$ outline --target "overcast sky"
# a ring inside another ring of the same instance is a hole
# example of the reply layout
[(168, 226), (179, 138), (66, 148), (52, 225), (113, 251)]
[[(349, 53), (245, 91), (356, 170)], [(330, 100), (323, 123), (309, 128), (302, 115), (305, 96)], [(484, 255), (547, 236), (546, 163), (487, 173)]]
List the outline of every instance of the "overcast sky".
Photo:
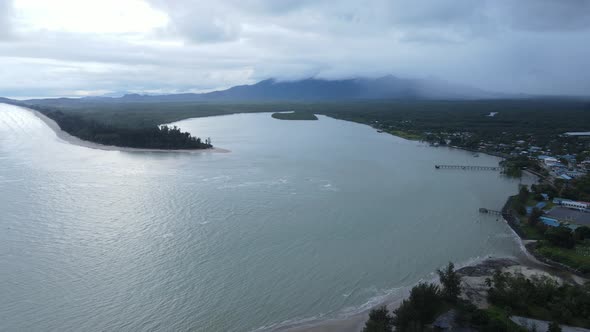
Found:
[(590, 0), (333, 0), (228, 0), (196, 1), (169, 0), (0, 0), (0, 96), (79, 96), (123, 92), (163, 93), (210, 90), (251, 83), (268, 78), (287, 80), (311, 77), (326, 78), (373, 77), (389, 74), (410, 78), (437, 78), (494, 91), (550, 94), (590, 95)]

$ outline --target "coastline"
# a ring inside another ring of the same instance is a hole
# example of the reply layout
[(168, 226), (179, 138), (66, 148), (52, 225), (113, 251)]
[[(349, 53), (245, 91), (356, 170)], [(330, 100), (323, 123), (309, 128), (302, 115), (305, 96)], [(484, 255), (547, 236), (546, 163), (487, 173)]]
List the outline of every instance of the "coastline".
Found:
[[(528, 277), (535, 275), (544, 275), (555, 278), (562, 282), (580, 283), (584, 281), (571, 275), (566, 271), (560, 270), (540, 262), (533, 257), (526, 255), (522, 257), (487, 257), (480, 261), (471, 263), (457, 269), (462, 278), (462, 298), (466, 299), (473, 303), (479, 308), (484, 308), (488, 306), (487, 299), (487, 290), (486, 279), (492, 277), (494, 272), (499, 269), (503, 272), (521, 273)], [(348, 316), (322, 320), (321, 318), (289, 323), (266, 329), (262, 328), (255, 331), (307, 332), (360, 332), (368, 318), (369, 310), (379, 305), (386, 305), (389, 311), (395, 310), (408, 295), (412, 286), (409, 286), (388, 300), (375, 305), (360, 312)], [(426, 280), (426, 281), (438, 283), (438, 279)]]
[[(565, 277), (565, 271), (537, 260), (527, 247), (531, 243), (519, 236), (511, 225), (511, 229), (518, 238), (517, 240), (525, 257), (517, 259), (488, 257), (481, 261), (463, 267), (457, 270), (464, 276), (464, 286), (469, 285), (465, 289), (465, 296), (472, 296), (475, 302), (485, 296), (485, 289), (482, 285), (486, 277), (490, 276), (495, 268), (500, 268), (507, 271), (526, 271), (526, 275), (538, 273), (564, 273)], [(347, 316), (329, 319), (313, 318), (296, 322), (288, 322), (269, 328), (270, 330), (289, 331), (357, 331), (361, 330), (368, 316), (369, 308)], [(139, 149), (104, 145), (82, 140), (65, 132), (51, 119), (39, 112), (25, 108), (32, 112), (53, 130), (59, 138), (71, 144), (89, 148), (111, 151), (136, 152), (176, 152), (189, 153), (212, 152), (230, 152), (223, 149), (185, 150)], [(408, 290), (401, 291), (390, 297), (389, 301), (384, 301), (379, 304), (386, 304), (390, 310), (397, 308), (401, 302), (408, 295), (409, 285)], [(468, 150), (458, 147), (451, 147), (457, 149)], [(506, 223), (510, 226), (507, 220), (503, 218)]]
[(230, 150), (214, 147), (210, 149), (150, 149), (125, 147), (105, 145), (83, 140), (68, 133), (62, 130), (56, 122), (38, 111), (20, 106), (23, 109), (29, 111), (46, 124), (49, 128), (53, 130), (59, 139), (71, 144), (87, 148), (108, 151), (133, 152), (144, 152), (167, 153), (229, 153)]
[[(529, 277), (533, 275), (544, 275), (555, 278), (562, 282), (581, 284), (588, 281), (588, 278), (577, 273), (570, 268), (562, 264), (545, 259), (540, 259), (533, 249), (535, 241), (524, 238), (519, 231), (506, 217), (514, 217), (507, 211), (512, 196), (509, 196), (502, 210), (502, 219), (509, 227), (524, 256), (507, 258), (489, 256), (480, 261), (469, 263), (456, 270), (462, 277), (462, 297), (473, 303), (479, 308), (484, 308), (488, 305), (487, 300), (487, 286), (485, 280), (492, 277), (496, 270), (513, 273), (517, 272)], [(396, 294), (395, 300), (384, 301), (367, 309), (347, 317), (327, 319), (312, 319), (306, 322), (302, 321), (264, 330), (290, 332), (357, 332), (362, 330), (371, 310), (379, 305), (386, 305), (390, 312), (396, 309), (409, 294), (410, 286), (401, 294)], [(471, 152), (477, 152), (500, 158), (504, 158), (503, 156), (491, 154), (486, 152), (475, 151), (455, 146), (448, 147)], [(535, 178), (534, 182), (538, 182), (541, 178), (538, 174), (526, 172)], [(389, 133), (387, 133), (408, 140), (419, 141)], [(438, 279), (429, 281), (438, 283)]]

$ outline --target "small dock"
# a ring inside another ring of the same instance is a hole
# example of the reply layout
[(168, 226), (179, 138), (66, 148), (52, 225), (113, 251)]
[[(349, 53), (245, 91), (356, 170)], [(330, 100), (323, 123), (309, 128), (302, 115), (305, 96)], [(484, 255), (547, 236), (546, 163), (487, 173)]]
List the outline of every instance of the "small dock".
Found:
[(501, 211), (486, 209), (488, 208), (479, 208), (479, 212), (484, 214), (488, 214), (501, 216), (502, 214), (502, 212)]
[(503, 168), (502, 167), (496, 166), (483, 166), (463, 165), (442, 165), (439, 164), (435, 165), (436, 170), (437, 169), (449, 169), (470, 170), (484, 170), (495, 171), (499, 171)]

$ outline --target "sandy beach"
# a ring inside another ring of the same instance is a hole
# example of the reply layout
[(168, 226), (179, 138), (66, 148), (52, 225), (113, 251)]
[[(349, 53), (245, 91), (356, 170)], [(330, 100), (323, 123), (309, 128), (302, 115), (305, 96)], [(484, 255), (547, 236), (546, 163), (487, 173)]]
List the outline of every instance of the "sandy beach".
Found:
[[(586, 280), (566, 272), (547, 265), (534, 259), (524, 258), (498, 258), (490, 257), (476, 264), (460, 268), (456, 271), (462, 276), (462, 297), (470, 301), (480, 308), (485, 308), (488, 306), (487, 299), (487, 287), (485, 283), (486, 278), (492, 277), (493, 273), (497, 270), (504, 272), (517, 273), (521, 273), (528, 277), (535, 275), (544, 275), (554, 278), (560, 282), (568, 282), (582, 284)], [(271, 330), (274, 331), (303, 332), (356, 332), (361, 331), (368, 316), (369, 310), (345, 318), (320, 321), (314, 321), (284, 326)], [(395, 299), (390, 299), (390, 301), (385, 303), (390, 311), (396, 309), (404, 298), (409, 295), (409, 289), (401, 294), (397, 294)]]
[(133, 152), (145, 152), (168, 153), (226, 153), (231, 152), (228, 150), (214, 147), (210, 149), (179, 149), (175, 150), (165, 149), (149, 149), (125, 147), (104, 145), (88, 141), (83, 140), (68, 133), (62, 130), (56, 122), (43, 114), (35, 110), (23, 107), (22, 108), (31, 112), (45, 123), (50, 128), (54, 131), (59, 139), (71, 144), (88, 148), (110, 151)]
[[(487, 296), (487, 287), (485, 280), (491, 277), (496, 270), (513, 273), (521, 273), (528, 277), (535, 275), (544, 275), (554, 278), (560, 282), (583, 284), (588, 280), (562, 269), (541, 262), (528, 252), (525, 246), (528, 241), (522, 239), (514, 232), (515, 239), (519, 242), (523, 255), (517, 258), (509, 258), (489, 257), (479, 262), (459, 268), (456, 270), (462, 277), (462, 293), (461, 297), (468, 300), (480, 308), (488, 307)], [(357, 332), (362, 330), (365, 322), (368, 318), (369, 309), (347, 317), (324, 320), (314, 320), (304, 323), (285, 325), (270, 331), (306, 332)], [(394, 311), (409, 294), (409, 288), (403, 292), (396, 294), (395, 298), (391, 298), (380, 305), (385, 304), (390, 311)], [(438, 283), (438, 279), (433, 281)]]

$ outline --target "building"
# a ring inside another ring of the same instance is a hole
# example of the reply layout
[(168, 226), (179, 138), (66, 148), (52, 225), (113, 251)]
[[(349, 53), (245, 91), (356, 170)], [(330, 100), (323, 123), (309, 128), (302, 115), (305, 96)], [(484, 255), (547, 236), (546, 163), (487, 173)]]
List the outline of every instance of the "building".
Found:
[(569, 177), (574, 178), (585, 176), (586, 174), (585, 172), (577, 171), (566, 171), (564, 174), (568, 175)]
[(578, 136), (576, 137), (583, 136), (590, 136), (590, 132), (567, 132), (563, 134), (566, 136)]
[(552, 227), (558, 227), (560, 226), (560, 222), (556, 219), (542, 216), (542, 217), (539, 218), (541, 222), (542, 222), (546, 225)]
[(543, 156), (543, 158), (538, 158), (541, 159), (543, 161), (546, 166), (553, 166), (557, 164), (559, 164), (559, 162), (556, 158), (548, 156)]
[(556, 204), (566, 207), (570, 208), (579, 209), (588, 209), (590, 205), (590, 203), (584, 202), (575, 201), (567, 199), (559, 198), (554, 198), (553, 203)]
[(567, 181), (572, 180), (572, 176), (571, 178), (570, 176), (566, 174), (562, 174), (557, 177), (559, 178)]

